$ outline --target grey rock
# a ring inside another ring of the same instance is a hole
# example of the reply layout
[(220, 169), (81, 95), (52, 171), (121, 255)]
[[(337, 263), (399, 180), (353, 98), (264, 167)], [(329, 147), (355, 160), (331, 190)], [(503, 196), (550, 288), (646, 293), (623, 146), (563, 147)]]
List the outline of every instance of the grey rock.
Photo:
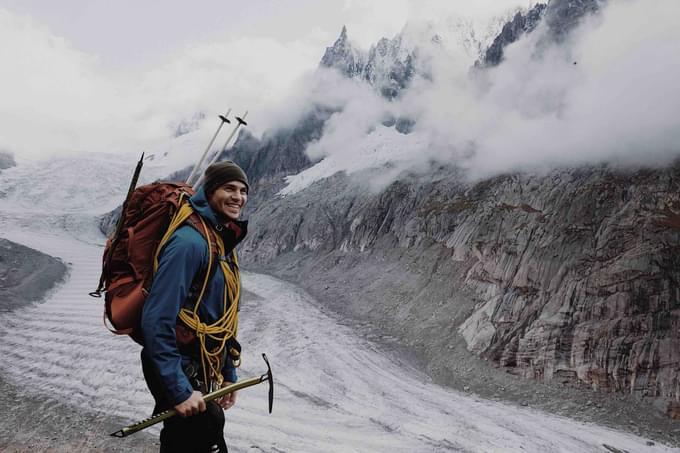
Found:
[(518, 12), (511, 21), (505, 24), (499, 34), (494, 40), (485, 53), (481, 64), (477, 62), (477, 66), (495, 66), (501, 63), (503, 59), (503, 52), (505, 47), (515, 42), (525, 34), (533, 31), (541, 20), (546, 9), (546, 4), (538, 3), (532, 9), (525, 13)]
[(396, 121), (395, 125), (395, 129), (399, 132), (403, 134), (407, 134), (411, 133), (415, 125), (415, 121), (411, 119), (401, 117)]
[(7, 169), (16, 166), (16, 162), (15, 162), (13, 154), (7, 151), (4, 151), (0, 150), (0, 170)]
[(62, 261), (16, 243), (0, 238), (0, 312), (10, 311), (30, 303), (38, 301), (46, 295), (54, 286), (65, 278), (68, 269)]

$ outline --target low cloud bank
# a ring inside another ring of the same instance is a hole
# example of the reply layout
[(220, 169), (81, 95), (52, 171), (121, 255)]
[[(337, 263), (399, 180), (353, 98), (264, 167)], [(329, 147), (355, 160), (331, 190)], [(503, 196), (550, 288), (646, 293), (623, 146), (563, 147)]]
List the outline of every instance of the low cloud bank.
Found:
[[(674, 0), (622, 0), (606, 4), (599, 13), (586, 18), (559, 44), (554, 42), (544, 24), (505, 49), (505, 60), (497, 67), (479, 71), (470, 71), (470, 61), (460, 57), (461, 53), (439, 45), (428, 50), (431, 78), (415, 78), (410, 88), (396, 101), (388, 102), (365, 89), (325, 77), (326, 87), (318, 91), (343, 99), (343, 111), (331, 119), (322, 138), (308, 147), (310, 156), (332, 158), (337, 170), (357, 171), (357, 159), (375, 150), (375, 127), (386, 114), (413, 119), (418, 140), (403, 138), (403, 146), (410, 150), (406, 159), (401, 149), (397, 164), (403, 170), (426, 167), (431, 160), (465, 167), (470, 178), (481, 178), (504, 172), (525, 170), (540, 171), (555, 167), (607, 162), (617, 165), (663, 166), (680, 156), (680, 34), (675, 18), (680, 17), (680, 3)], [(390, 136), (391, 144), (396, 148), (400, 145)]]

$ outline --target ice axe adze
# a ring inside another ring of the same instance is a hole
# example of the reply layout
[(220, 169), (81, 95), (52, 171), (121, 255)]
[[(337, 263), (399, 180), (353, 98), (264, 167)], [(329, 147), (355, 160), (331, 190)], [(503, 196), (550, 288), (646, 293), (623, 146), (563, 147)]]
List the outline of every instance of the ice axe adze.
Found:
[[(273, 399), (273, 378), (271, 368), (266, 356), (263, 352), (262, 356), (268, 368), (267, 373), (260, 376), (241, 381), (210, 393), (203, 397), (204, 401), (207, 402), (214, 400), (238, 390), (256, 385), (266, 381), (269, 383), (269, 413), (272, 413)], [(122, 438), (151, 426), (178, 414), (174, 409), (170, 409), (138, 422), (111, 434), (111, 436)]]

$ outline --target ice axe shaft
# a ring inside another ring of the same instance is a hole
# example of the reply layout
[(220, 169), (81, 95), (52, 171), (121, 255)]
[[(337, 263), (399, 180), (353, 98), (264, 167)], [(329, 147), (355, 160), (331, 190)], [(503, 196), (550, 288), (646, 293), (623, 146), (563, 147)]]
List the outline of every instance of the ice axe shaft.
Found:
[[(269, 382), (269, 413), (272, 413), (273, 399), (273, 378), (270, 365), (265, 354), (262, 355), (268, 368), (267, 373), (257, 377), (238, 382), (205, 395), (203, 399), (206, 403), (213, 400), (217, 399), (241, 389), (256, 385), (266, 381)], [(177, 415), (177, 411), (170, 409), (126, 427), (111, 434), (111, 436), (122, 438), (147, 428), (160, 422)]]

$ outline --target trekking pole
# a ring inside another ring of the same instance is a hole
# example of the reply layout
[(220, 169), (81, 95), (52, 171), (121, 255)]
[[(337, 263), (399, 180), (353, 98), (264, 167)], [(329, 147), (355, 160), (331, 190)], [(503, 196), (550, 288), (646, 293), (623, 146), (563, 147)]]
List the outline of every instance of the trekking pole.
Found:
[[(262, 356), (266, 364), (268, 369), (266, 373), (258, 377), (254, 377), (244, 381), (238, 382), (205, 395), (203, 399), (206, 403), (234, 392), (238, 390), (256, 385), (266, 381), (269, 383), (269, 412), (271, 415), (273, 403), (273, 378), (271, 368), (268, 360), (264, 352)], [(126, 427), (109, 435), (115, 437), (122, 438), (147, 428), (160, 422), (177, 415), (177, 413), (174, 409), (170, 409)]]
[(221, 121), (220, 124), (208, 145), (205, 151), (198, 162), (194, 167), (190, 175), (186, 180), (186, 184), (191, 185), (191, 182), (195, 176), (199, 173), (201, 166), (203, 162), (214, 142), (220, 131), (222, 127), (225, 123), (231, 123), (227, 116), (232, 112), (230, 108), (225, 115), (218, 115)]
[[(121, 230), (123, 226), (123, 214), (131, 196), (136, 187), (142, 167), (143, 167), (144, 152), (143, 152), (137, 164), (131, 181), (128, 190), (127, 194), (122, 206), (121, 212), (119, 217), (113, 234), (110, 239), (111, 246), (110, 249), (113, 250), (117, 244)], [(101, 294), (104, 287), (104, 269), (102, 269), (102, 273), (100, 279), (97, 289), (89, 294), (91, 297), (101, 298)], [(109, 254), (109, 257), (107, 265), (102, 267), (109, 267), (112, 254)]]
[[(242, 125), (247, 126), (245, 119), (249, 111), (246, 111), (242, 117), (235, 116), (237, 123), (229, 136), (226, 141), (220, 152), (215, 155), (211, 161), (208, 166), (212, 165), (226, 149), (229, 143), (238, 130)], [(193, 186), (193, 190), (197, 190), (203, 182), (204, 176), (203, 174)]]

